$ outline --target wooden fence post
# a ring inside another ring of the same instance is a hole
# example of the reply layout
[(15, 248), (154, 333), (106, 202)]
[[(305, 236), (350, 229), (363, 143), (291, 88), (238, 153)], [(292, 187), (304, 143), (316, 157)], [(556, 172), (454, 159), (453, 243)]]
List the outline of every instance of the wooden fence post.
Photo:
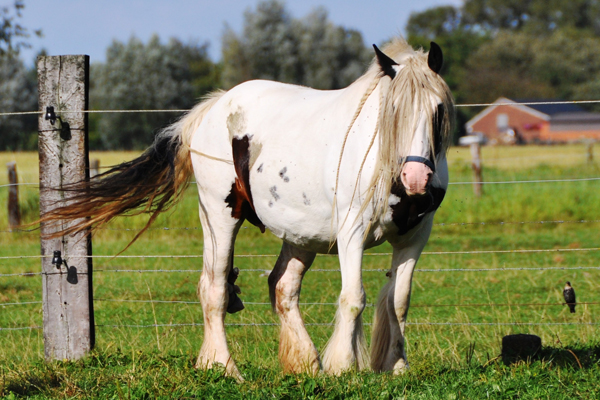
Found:
[(474, 193), (477, 197), (481, 197), (483, 190), (482, 186), (483, 178), (482, 180), (481, 153), (481, 149), (480, 142), (479, 141), (470, 144), (470, 150), (472, 158), (472, 166), (474, 179), (473, 184)]
[[(78, 55), (74, 56), (40, 56), (37, 61), (38, 83), (40, 115), (39, 121), (40, 215), (57, 206), (68, 204), (69, 193), (56, 190), (64, 184), (89, 179), (88, 132), (88, 114), (81, 111), (88, 110), (89, 75), (89, 56)], [(43, 299), (43, 325), (45, 353), (46, 359), (72, 360), (80, 358), (89, 352), (94, 345), (95, 337), (92, 290), (91, 234), (83, 234), (65, 236), (54, 239), (41, 239)], [(53, 226), (41, 225), (41, 236), (54, 232)]]
[(8, 203), (8, 216), (9, 228), (11, 231), (21, 225), (21, 214), (19, 204), (17, 170), (16, 166), (16, 162), (10, 162), (6, 164), (8, 171), (9, 190)]

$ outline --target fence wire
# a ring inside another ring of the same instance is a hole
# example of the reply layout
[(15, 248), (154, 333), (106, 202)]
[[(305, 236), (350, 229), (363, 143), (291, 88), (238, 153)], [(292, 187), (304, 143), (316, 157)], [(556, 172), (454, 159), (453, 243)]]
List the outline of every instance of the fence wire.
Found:
[[(560, 266), (555, 267), (503, 267), (481, 268), (440, 268), (428, 269), (416, 268), (415, 272), (429, 273), (460, 272), (479, 272), (502, 271), (537, 271), (566, 270), (600, 270), (599, 266), (578, 266), (574, 267)], [(202, 269), (108, 269), (93, 269), (97, 273), (101, 272), (124, 273), (191, 273), (198, 274), (202, 272)], [(21, 276), (30, 277), (46, 275), (67, 275), (63, 270), (51, 273), (41, 272), (32, 272), (16, 273), (0, 274), (0, 277), (14, 277)], [(272, 271), (264, 269), (240, 268), (240, 272), (259, 272), (267, 275)], [(316, 269), (310, 269), (310, 272), (319, 272), (340, 273), (340, 269), (335, 268), (327, 269), (314, 268)], [(362, 269), (361, 272), (372, 272), (387, 273), (390, 268), (382, 268), (378, 269)]]
[[(571, 224), (600, 223), (600, 220), (588, 220), (582, 219), (580, 220), (552, 220), (530, 221), (501, 221), (479, 222), (448, 222), (434, 223), (433, 226), (445, 227), (464, 226), (493, 226), (497, 225), (502, 226), (514, 225), (553, 224)], [(148, 231), (196, 231), (201, 230), (201, 227), (195, 226), (193, 227), (151, 227), (146, 230)], [(137, 232), (141, 231), (141, 228), (113, 228), (103, 227), (98, 229), (99, 231), (130, 232)], [(0, 233), (30, 233), (39, 231), (39, 228), (24, 229), (16, 228), (11, 230), (0, 230)], [(242, 229), (249, 229), (245, 225)]]
[[(600, 247), (595, 247), (591, 248), (567, 248), (545, 249), (523, 249), (501, 250), (483, 250), (461, 251), (427, 251), (420, 253), (423, 255), (458, 255), (481, 254), (515, 254), (538, 253), (582, 252), (587, 252), (600, 251)], [(86, 255), (65, 257), (66, 260), (73, 259), (89, 258), (96, 259), (145, 259), (149, 258), (158, 259), (175, 259), (198, 258), (203, 258), (203, 254), (187, 255), (180, 255), (173, 254), (169, 255)], [(15, 259), (34, 259), (51, 258), (52, 255), (33, 255), (31, 256), (1, 256), (0, 260)], [(277, 258), (279, 254), (241, 254), (233, 256), (235, 258)], [(392, 252), (375, 253), (365, 252), (362, 256), (392, 256)], [(337, 257), (337, 254), (319, 254), (318, 257)], [(171, 270), (155, 270), (155, 272), (162, 272)], [(125, 270), (128, 272), (136, 272), (139, 270)], [(187, 272), (190, 270), (181, 270), (178, 272)], [(115, 270), (97, 270), (100, 271), (117, 271)], [(460, 269), (450, 269), (454, 271)], [(311, 271), (319, 271), (315, 269)]]
[[(479, 308), (502, 307), (564, 307), (568, 303), (560, 302), (555, 302), (551, 303), (467, 303), (445, 304), (411, 304), (410, 308)], [(112, 299), (94, 298), (94, 302), (146, 304), (174, 304), (197, 305), (201, 304), (198, 300), (194, 301), (174, 300), (158, 300), (154, 299), (150, 300), (136, 299)], [(338, 306), (338, 302), (299, 302), (299, 306), (305, 307), (314, 306)], [(42, 304), (42, 301), (30, 301), (26, 302), (22, 302), (0, 303), (0, 307), (13, 306), (38, 305)], [(259, 306), (271, 306), (271, 302), (259, 302), (243, 301), (244, 305)], [(591, 305), (599, 305), (600, 302), (577, 302), (576, 306)], [(365, 307), (369, 308), (376, 307), (374, 303), (367, 303)]]
[(471, 181), (467, 182), (450, 182), (449, 185), (471, 185), (475, 183), (483, 184), (487, 185), (500, 184), (514, 184), (537, 183), (546, 183), (569, 182), (597, 181), (599, 181), (600, 177), (595, 177), (591, 178), (581, 178), (565, 179), (543, 180), (536, 180), (514, 181), (487, 181), (475, 182)]
[[(599, 326), (600, 322), (516, 322), (483, 322), (479, 323), (475, 322), (466, 323), (456, 322), (406, 322), (406, 326), (438, 327), (463, 326), (495, 327), (498, 326)], [(98, 328), (128, 328), (133, 329), (156, 328), (171, 328), (200, 327), (204, 326), (204, 323), (177, 323), (173, 324), (94, 324)], [(228, 327), (279, 327), (280, 323), (232, 323), (224, 325)], [(26, 327), (0, 327), (0, 331), (8, 331), (39, 330), (44, 328), (41, 326), (28, 326)], [(335, 325), (332, 321), (327, 323), (305, 323), (304, 326), (311, 326), (332, 327)], [(372, 326), (372, 323), (363, 323), (364, 326)]]
[[(458, 182), (449, 182), (449, 185), (472, 185), (475, 183), (488, 185), (511, 184), (520, 184), (543, 183), (575, 182), (599, 181), (600, 177), (593, 177), (591, 178), (579, 178), (559, 179), (537, 180), (529, 180), (519, 181), (515, 180), (511, 181), (486, 181), (476, 182), (472, 181)], [(35, 185), (39, 186), (39, 183), (17, 183), (15, 184), (10, 184), (0, 185), (0, 187), (5, 187), (27, 185)]]
[[(593, 104), (600, 103), (600, 100), (574, 100), (570, 101), (559, 101), (537, 102), (507, 102), (485, 103), (477, 103), (455, 104), (455, 107), (476, 107), (499, 106), (539, 105), (550, 105), (573, 104)], [(85, 113), (89, 114), (96, 113), (164, 113), (168, 112), (177, 113), (182, 113), (192, 111), (189, 109), (144, 109), (126, 110), (105, 109), (101, 110), (87, 110), (69, 111), (65, 110), (61, 111), (57, 111), (57, 115), (64, 114), (76, 114)], [(8, 112), (0, 113), (0, 117), (5, 116), (41, 115), (43, 115), (45, 111), (36, 111)]]

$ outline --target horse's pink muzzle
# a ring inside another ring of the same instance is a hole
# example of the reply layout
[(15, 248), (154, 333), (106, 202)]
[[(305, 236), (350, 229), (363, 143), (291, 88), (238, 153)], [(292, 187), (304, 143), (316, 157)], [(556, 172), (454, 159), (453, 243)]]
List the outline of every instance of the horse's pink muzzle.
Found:
[(431, 168), (423, 163), (414, 161), (407, 161), (404, 165), (401, 174), (401, 181), (405, 188), (408, 195), (421, 195), (426, 193), (429, 182), (433, 172)]

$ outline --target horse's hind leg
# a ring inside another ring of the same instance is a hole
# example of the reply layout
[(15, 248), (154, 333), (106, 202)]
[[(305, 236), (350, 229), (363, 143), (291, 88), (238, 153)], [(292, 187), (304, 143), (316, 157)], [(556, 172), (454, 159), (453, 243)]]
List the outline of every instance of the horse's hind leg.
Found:
[(210, 207), (210, 215), (207, 215), (207, 203), (201, 204), (200, 209), (200, 216), (203, 228), (204, 241), (203, 264), (203, 269), (198, 288), (198, 295), (202, 305), (204, 322), (204, 341), (196, 364), (196, 368), (210, 368), (215, 364), (220, 364), (226, 368), (227, 374), (242, 380), (241, 375), (232, 358), (227, 345), (225, 329), (225, 316), (229, 301), (229, 292), (227, 279), (233, 264), (233, 244), (242, 221), (231, 217), (230, 211), (223, 206)]
[(318, 353), (305, 328), (299, 309), (299, 299), (302, 281), (304, 274), (310, 267), (315, 257), (315, 253), (305, 251), (284, 243), (275, 267), (269, 277), (269, 286), (272, 305), (279, 317), (281, 322), (279, 353), (279, 358), (284, 371), (296, 373), (304, 372), (315, 373), (320, 370), (320, 362)]

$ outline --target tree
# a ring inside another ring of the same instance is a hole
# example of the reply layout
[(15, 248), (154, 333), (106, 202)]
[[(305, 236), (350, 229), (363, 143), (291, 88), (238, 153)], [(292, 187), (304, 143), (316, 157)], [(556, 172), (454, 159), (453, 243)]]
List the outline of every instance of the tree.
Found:
[(550, 34), (556, 30), (568, 28), (581, 31), (585, 30), (596, 36), (600, 35), (600, 3), (596, 0), (465, 0), (462, 10), (464, 14), (464, 23), (480, 29), (496, 32), (500, 30), (522, 31), (534, 34)]
[[(535, 58), (532, 64), (532, 74), (553, 88), (558, 98), (574, 100), (595, 100), (600, 99), (600, 38), (573, 33), (570, 28), (565, 30), (558, 30), (548, 37), (538, 38), (535, 44), (536, 46)], [(600, 111), (600, 106), (596, 105), (590, 107)]]
[(316, 8), (312, 13), (294, 24), (294, 30), (298, 43), (298, 72), (297, 83), (320, 89), (336, 89), (346, 87), (360, 76), (365, 71), (366, 67), (373, 56), (372, 50), (365, 48), (362, 36), (358, 31), (337, 26), (328, 20), (327, 11), (323, 8)]
[(442, 6), (429, 9), (419, 13), (411, 13), (406, 29), (409, 37), (414, 38), (424, 38), (429, 40), (433, 40), (439, 37), (449, 35), (461, 28), (462, 20), (462, 15), (460, 9), (450, 6)]
[(600, 98), (600, 40), (592, 37), (574, 36), (560, 30), (547, 37), (536, 37), (523, 33), (502, 32), (492, 41), (481, 46), (467, 63), (462, 81), (463, 90), (472, 94), (470, 100), (474, 102), (490, 102), (501, 96), (517, 99), (532, 99), (555, 98), (579, 100)]
[[(133, 36), (126, 45), (116, 40), (107, 50), (107, 60), (105, 64), (93, 64), (91, 71), (91, 91), (90, 98), (93, 109), (149, 110), (159, 109), (190, 109), (200, 96), (218, 87), (218, 71), (207, 55), (207, 44), (199, 45), (195, 43), (185, 44), (176, 39), (171, 39), (165, 46), (155, 34), (146, 45)], [(111, 149), (130, 149), (147, 147), (157, 130), (177, 118), (178, 114), (172, 113), (106, 113), (92, 119), (91, 145), (96, 148)]]
[(357, 31), (336, 26), (328, 20), (327, 12), (322, 8), (318, 8), (303, 19), (293, 19), (280, 1), (270, 0), (258, 4), (255, 12), (249, 10), (245, 12), (243, 33), (240, 37), (228, 27), (222, 39), (223, 63), (223, 85), (228, 88), (249, 79), (267, 79), (310, 86), (322, 89), (334, 89), (347, 86), (361, 74), (372, 57), (372, 53), (365, 48), (361, 34)]
[[(12, 7), (5, 6), (0, 8), (0, 56), (10, 53), (18, 54), (20, 49), (31, 47), (25, 39), (29, 39), (30, 35), (29, 30), (16, 21), (22, 16), (22, 11), (25, 7), (23, 0), (15, 0)], [(41, 30), (35, 30), (34, 33), (37, 36), (42, 36)]]
[[(27, 40), (30, 36), (29, 31), (18, 22), (24, 8), (24, 0), (15, 0), (12, 7), (8, 6), (0, 7), (0, 112), (13, 112), (32, 111), (37, 108), (37, 86), (35, 70), (27, 70), (18, 56), (20, 49), (29, 46)], [(37, 117), (33, 115), (0, 116), (0, 150), (24, 150), (34, 148), (37, 142), (36, 128), (37, 124)], [(41, 37), (41, 31), (35, 30), (35, 34)]]
[(553, 98), (557, 95), (555, 88), (537, 74), (533, 66), (539, 53), (539, 42), (528, 35), (521, 33), (502, 32), (498, 34), (494, 40), (482, 45), (471, 57), (467, 62), (462, 72), (461, 85), (464, 92), (470, 93), (468, 102), (481, 103), (492, 102), (501, 96), (514, 99)]
[(244, 30), (241, 38), (231, 29), (227, 28), (223, 38), (222, 48), (224, 69), (223, 70), (223, 82), (225, 87), (230, 87), (236, 84), (249, 79), (270, 79), (285, 82), (294, 82), (297, 74), (293, 69), (297, 63), (297, 45), (292, 33), (291, 18), (281, 2), (276, 1), (258, 3), (256, 13), (247, 10), (244, 14)]
[[(21, 60), (13, 53), (5, 53), (0, 59), (0, 109), (4, 112), (12, 112), (33, 111), (37, 109), (37, 79), (35, 70), (27, 70)], [(37, 141), (37, 115), (24, 115), (22, 116), (0, 116), (0, 150), (26, 150), (35, 148)]]

